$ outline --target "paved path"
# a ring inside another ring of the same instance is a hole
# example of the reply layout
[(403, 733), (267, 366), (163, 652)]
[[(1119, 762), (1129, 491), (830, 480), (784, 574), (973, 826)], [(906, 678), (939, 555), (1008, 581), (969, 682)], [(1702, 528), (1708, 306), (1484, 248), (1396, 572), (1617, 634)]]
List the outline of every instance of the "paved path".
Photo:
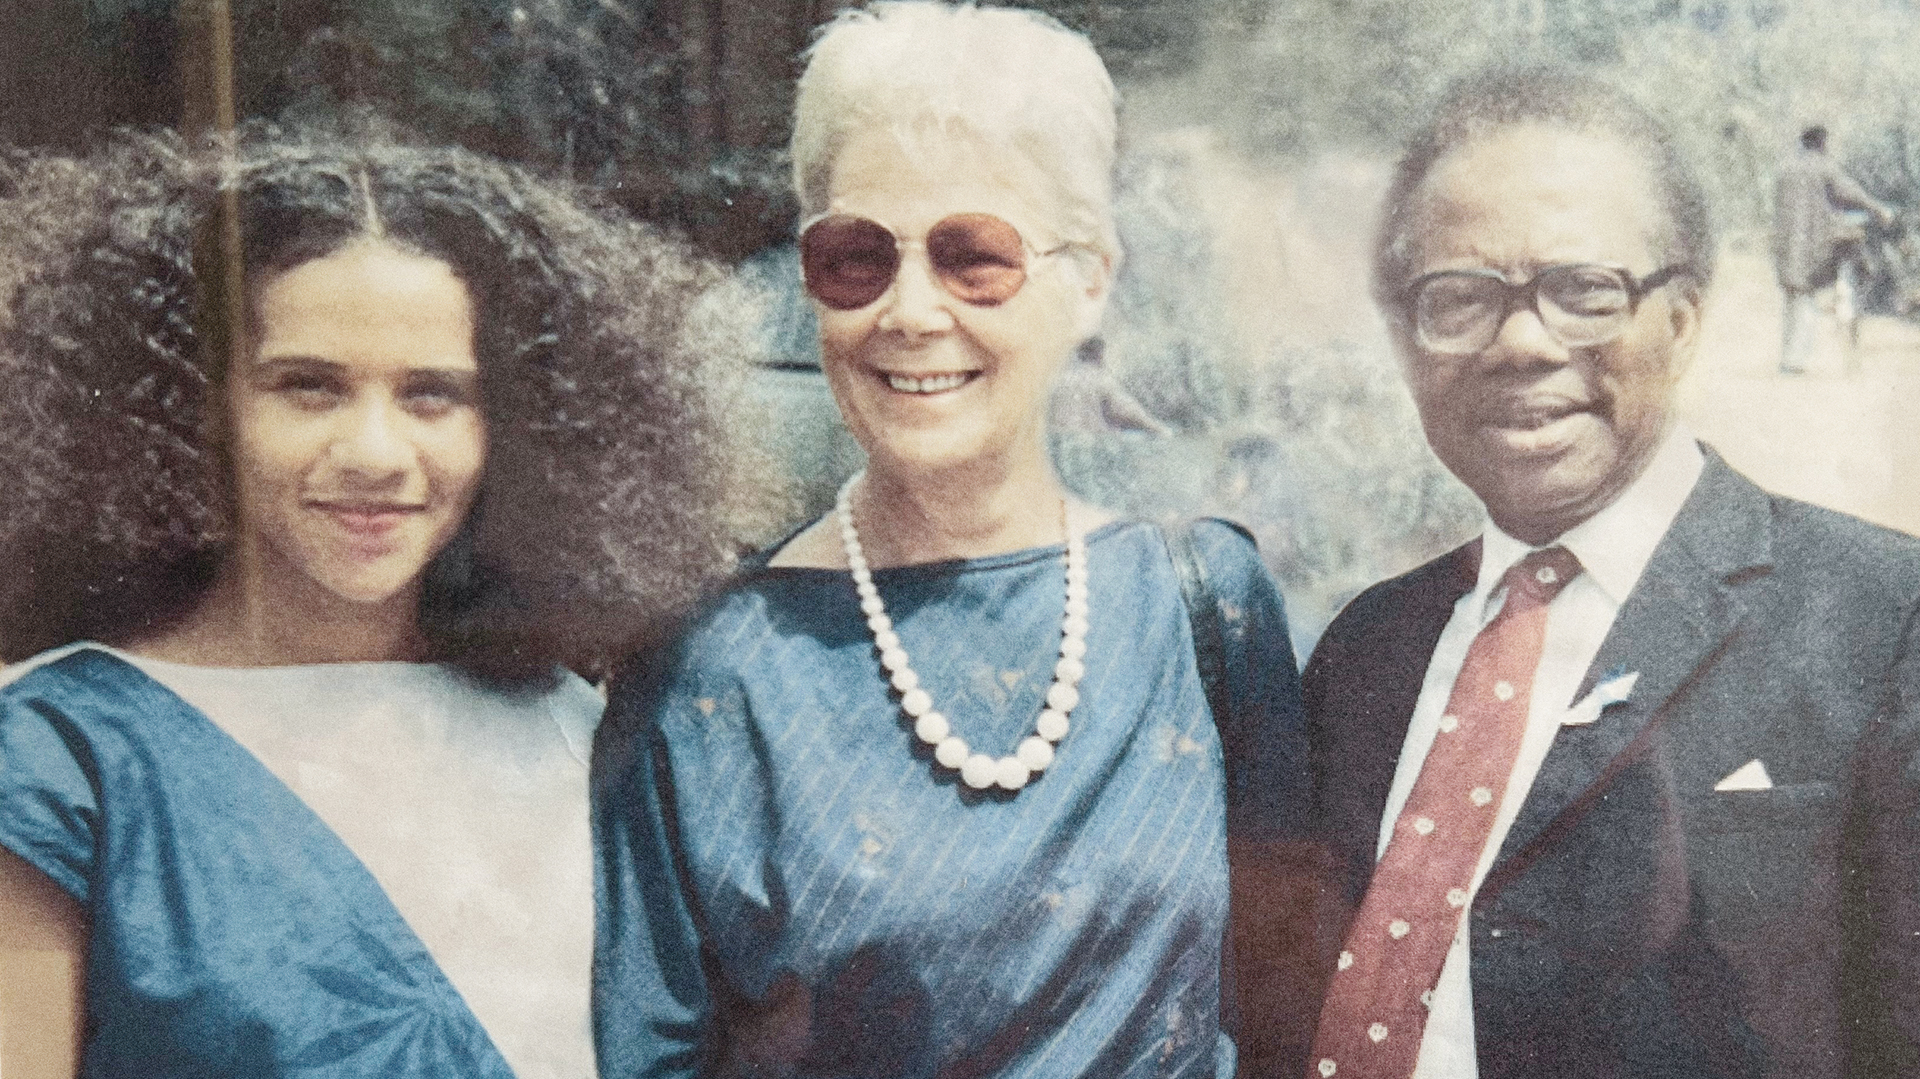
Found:
[(1781, 299), (1764, 253), (1750, 237), (1722, 258), (1706, 318), (1700, 356), (1681, 389), (1682, 412), (1696, 433), (1765, 487), (1920, 534), (1920, 383), (1920, 325), (1898, 319), (1871, 317), (1861, 320), (1860, 341), (1849, 370), (1840, 359), (1802, 376), (1779, 374)]

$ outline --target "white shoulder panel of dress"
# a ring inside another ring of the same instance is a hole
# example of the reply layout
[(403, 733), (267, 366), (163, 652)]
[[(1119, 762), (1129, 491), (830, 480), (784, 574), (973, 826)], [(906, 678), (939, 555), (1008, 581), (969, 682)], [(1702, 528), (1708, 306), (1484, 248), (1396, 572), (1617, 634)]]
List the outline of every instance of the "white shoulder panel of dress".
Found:
[(270, 668), (201, 668), (116, 652), (208, 716), (302, 798), (373, 874), (521, 1079), (573, 1079), (594, 1074), (589, 1005), (593, 920), (586, 753), (605, 703), (599, 691), (568, 672), (552, 691), (513, 696), (483, 688), (443, 665), (366, 663)]

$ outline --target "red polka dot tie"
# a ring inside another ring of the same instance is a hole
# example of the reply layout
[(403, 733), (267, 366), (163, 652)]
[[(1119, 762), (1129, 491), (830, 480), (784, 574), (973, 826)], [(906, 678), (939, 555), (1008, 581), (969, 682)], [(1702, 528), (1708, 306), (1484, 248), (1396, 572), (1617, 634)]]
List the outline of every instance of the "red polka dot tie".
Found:
[(1539, 663), (1550, 600), (1581, 570), (1577, 559), (1563, 547), (1531, 553), (1504, 576), (1505, 599), (1495, 617), (1472, 641), (1429, 751), (1345, 939), (1320, 1017), (1308, 1074), (1323, 1079), (1408, 1079), (1415, 1067), (1433, 990), (1471, 895), (1473, 880), (1525, 733), (1535, 670)]

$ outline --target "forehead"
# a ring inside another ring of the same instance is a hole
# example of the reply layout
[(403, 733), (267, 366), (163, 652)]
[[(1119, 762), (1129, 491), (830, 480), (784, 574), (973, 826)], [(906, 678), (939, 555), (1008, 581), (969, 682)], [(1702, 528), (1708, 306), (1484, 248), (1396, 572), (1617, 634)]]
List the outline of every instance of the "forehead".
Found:
[(1638, 275), (1653, 271), (1658, 257), (1657, 247), (1664, 223), (1650, 166), (1632, 148), (1614, 136), (1534, 123), (1502, 127), (1455, 147), (1438, 160), (1412, 197), (1408, 229), (1413, 273), (1464, 266), (1482, 266), (1520, 273), (1554, 263), (1591, 262), (1623, 265)]
[(989, 140), (963, 130), (945, 129), (869, 127), (852, 133), (834, 158), (828, 189), (829, 211), (865, 215), (886, 224), (904, 237), (920, 236), (943, 217), (959, 212), (983, 212), (1000, 216), (1025, 232), (1047, 220), (1037, 170), (1003, 148), (997, 150)]
[(376, 241), (359, 241), (325, 256), (305, 262), (265, 280), (254, 298), (255, 348), (261, 359), (294, 355), (343, 361), (413, 355), (442, 364), (472, 365), (473, 310), (469, 290), (447, 262), (410, 253)]

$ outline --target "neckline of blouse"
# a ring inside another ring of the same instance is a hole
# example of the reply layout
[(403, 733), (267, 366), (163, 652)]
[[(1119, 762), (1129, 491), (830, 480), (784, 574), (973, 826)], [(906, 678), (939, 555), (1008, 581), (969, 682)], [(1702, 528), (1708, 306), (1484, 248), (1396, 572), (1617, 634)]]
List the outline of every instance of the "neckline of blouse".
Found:
[[(871, 570), (875, 581), (941, 577), (1009, 568), (1029, 563), (1059, 560), (1065, 551), (1064, 542), (969, 558), (959, 558), (878, 568)], [(766, 561), (784, 544), (775, 544), (748, 557), (743, 563), (743, 579), (784, 576), (847, 579), (849, 569), (807, 566), (769, 566)], [(1087, 533), (1086, 541), (1090, 547), (1124, 531), (1145, 524), (1136, 520), (1119, 518), (1108, 522)]]

